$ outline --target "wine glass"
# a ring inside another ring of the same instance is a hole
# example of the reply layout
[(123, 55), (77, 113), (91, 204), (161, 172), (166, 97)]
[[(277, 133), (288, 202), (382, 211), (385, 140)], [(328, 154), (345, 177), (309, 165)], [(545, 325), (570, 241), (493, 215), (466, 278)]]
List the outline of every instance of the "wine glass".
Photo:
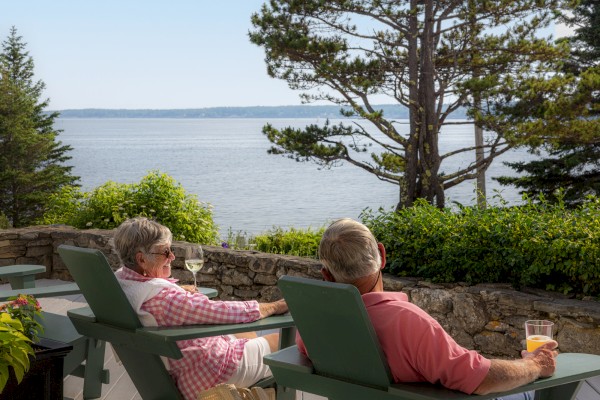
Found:
[(202, 247), (198, 245), (193, 248), (191, 252), (185, 260), (185, 267), (193, 274), (194, 280), (194, 287), (197, 287), (197, 272), (201, 270), (204, 264), (204, 256), (203, 252)]

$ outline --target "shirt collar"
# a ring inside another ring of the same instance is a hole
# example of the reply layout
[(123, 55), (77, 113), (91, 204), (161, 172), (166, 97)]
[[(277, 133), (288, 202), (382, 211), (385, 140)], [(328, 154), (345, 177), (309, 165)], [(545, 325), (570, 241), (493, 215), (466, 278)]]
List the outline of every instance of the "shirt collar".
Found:
[[(116, 277), (122, 279), (145, 282), (156, 278), (144, 276), (136, 272), (129, 268), (122, 266), (115, 272)], [(178, 279), (172, 278), (167, 278), (166, 280), (172, 283), (178, 282)]]
[(383, 302), (390, 301), (404, 301), (408, 302), (408, 297), (405, 293), (401, 292), (370, 292), (362, 295), (363, 301), (366, 307), (369, 307)]

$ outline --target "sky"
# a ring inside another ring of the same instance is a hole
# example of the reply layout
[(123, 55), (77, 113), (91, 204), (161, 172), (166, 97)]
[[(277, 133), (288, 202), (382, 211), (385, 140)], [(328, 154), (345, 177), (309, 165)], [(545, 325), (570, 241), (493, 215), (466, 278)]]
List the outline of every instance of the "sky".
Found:
[(160, 109), (195, 108), (229, 106), (301, 105), (299, 93), (288, 88), (287, 83), (268, 77), (263, 49), (251, 43), (248, 38), (251, 14), (260, 10), (262, 0), (0, 0), (0, 40), (5, 41), (13, 25), (22, 37), (35, 64), (35, 77), (46, 84), (45, 97), (50, 98), (50, 110), (93, 108)]
[(260, 10), (263, 0), (0, 0), (0, 40), (4, 41), (14, 25), (27, 44), (27, 49), (35, 64), (35, 77), (46, 84), (45, 97), (50, 99), (49, 110), (97, 108), (149, 109), (295, 105), (301, 104), (299, 92), (290, 89), (284, 81), (271, 78), (267, 75), (263, 49), (251, 43), (248, 38), (251, 14)]

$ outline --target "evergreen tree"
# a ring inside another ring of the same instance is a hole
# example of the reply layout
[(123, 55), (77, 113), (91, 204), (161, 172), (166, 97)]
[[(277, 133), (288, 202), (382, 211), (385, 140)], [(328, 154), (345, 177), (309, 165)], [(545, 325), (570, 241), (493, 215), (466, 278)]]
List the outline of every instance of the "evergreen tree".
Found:
[(0, 211), (6, 215), (14, 227), (24, 226), (32, 223), (43, 214), (49, 195), (58, 191), (62, 186), (75, 184), (78, 178), (70, 174), (72, 167), (63, 164), (71, 158), (66, 154), (71, 148), (56, 140), (59, 131), (54, 129), (53, 124), (59, 113), (49, 113), (44, 111), (50, 100), (40, 100), (45, 86), (42, 81), (34, 82), (34, 62), (25, 49), (26, 45), (13, 26), (7, 39), (2, 42), (2, 51), (0, 55)]
[[(541, 148), (546, 154), (542, 159), (528, 162), (506, 163), (524, 176), (515, 177), (502, 177), (497, 179), (501, 184), (517, 186), (524, 193), (534, 197), (541, 194), (549, 201), (558, 201), (559, 196), (567, 204), (574, 206), (583, 202), (588, 195), (600, 196), (600, 3), (596, 0), (581, 0), (569, 14), (562, 15), (560, 20), (575, 28), (575, 35), (562, 40), (571, 46), (571, 56), (564, 62), (563, 73), (571, 76), (576, 85), (571, 98), (562, 103), (550, 102), (539, 110), (546, 116), (570, 114), (569, 118), (574, 122), (573, 129), (564, 131), (548, 129), (542, 143), (533, 143), (531, 153), (537, 153)], [(529, 108), (522, 106), (520, 113)]]
[[(564, 1), (556, 0), (483, 1), (389, 0), (271, 0), (251, 19), (256, 30), (250, 33), (250, 41), (265, 48), (268, 74), (287, 82), (292, 89), (305, 91), (302, 95), (305, 101), (327, 101), (341, 106), (343, 115), (362, 119), (354, 125), (346, 124), (277, 129), (267, 124), (263, 131), (274, 145), (269, 152), (302, 161), (310, 160), (327, 167), (346, 161), (400, 187), (398, 208), (410, 206), (420, 197), (442, 208), (445, 204), (445, 191), (482, 173), (496, 157), (527, 138), (526, 124), (515, 125), (500, 114), (502, 104), (516, 102), (532, 93), (530, 82), (543, 82), (556, 67), (556, 61), (563, 57), (567, 49), (538, 36), (539, 30), (547, 26)], [(459, 170), (443, 171), (442, 162), (452, 157), (456, 158), (471, 154), (477, 147), (462, 148), (441, 155), (438, 146), (440, 130), (451, 114), (462, 106), (468, 106), (470, 115), (479, 126), (492, 132), (492, 138), (477, 149), (485, 148), (485, 155)], [(391, 118), (375, 105), (386, 102), (409, 108), (408, 127)]]

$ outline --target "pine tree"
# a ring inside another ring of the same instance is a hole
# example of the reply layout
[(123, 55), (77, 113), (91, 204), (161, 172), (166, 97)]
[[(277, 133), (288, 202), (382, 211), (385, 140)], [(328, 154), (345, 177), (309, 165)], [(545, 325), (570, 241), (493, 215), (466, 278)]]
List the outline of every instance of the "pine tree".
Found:
[[(563, 73), (572, 75), (577, 87), (572, 96), (567, 102), (560, 104), (551, 102), (539, 109), (546, 116), (556, 113), (560, 116), (570, 112), (569, 118), (577, 125), (565, 132), (549, 129), (543, 143), (532, 146), (531, 151), (535, 153), (542, 149), (547, 153), (542, 159), (528, 162), (506, 163), (516, 171), (525, 174), (518, 177), (501, 177), (497, 179), (502, 185), (514, 185), (533, 198), (543, 194), (545, 199), (552, 202), (562, 200), (568, 205), (574, 206), (583, 202), (588, 195), (600, 196), (600, 3), (596, 0), (581, 0), (573, 9), (571, 14), (562, 15), (561, 20), (575, 29), (575, 34), (561, 41), (571, 46), (571, 55), (564, 63)], [(528, 109), (520, 107), (520, 113)]]
[[(526, 123), (516, 125), (498, 113), (502, 105), (513, 103), (530, 95), (529, 82), (541, 84), (557, 69), (556, 63), (569, 50), (538, 36), (538, 32), (547, 25), (566, 0), (467, 1), (404, 0), (270, 0), (251, 19), (256, 31), (250, 32), (250, 41), (264, 48), (268, 74), (284, 81), (293, 89), (303, 91), (301, 96), (306, 102), (325, 101), (340, 105), (342, 115), (361, 119), (354, 124), (312, 125), (304, 129), (264, 127), (263, 132), (273, 144), (270, 153), (285, 155), (298, 161), (312, 161), (327, 168), (345, 161), (399, 187), (398, 208), (411, 206), (417, 198), (422, 198), (440, 207), (445, 206), (445, 191), (484, 172), (494, 159), (527, 137)], [(492, 133), (484, 146), (486, 155), (457, 170), (444, 170), (442, 162), (467, 156), (475, 147), (458, 149), (444, 154), (440, 154), (439, 139), (443, 125), (458, 122), (446, 120), (452, 113), (465, 105), (475, 123)], [(408, 127), (394, 120), (375, 104), (390, 103), (409, 109)]]
[(62, 186), (76, 184), (78, 178), (70, 174), (72, 167), (63, 165), (70, 157), (66, 154), (72, 148), (56, 140), (59, 132), (53, 126), (58, 113), (45, 111), (50, 100), (40, 100), (45, 86), (42, 81), (34, 82), (34, 63), (26, 49), (26, 45), (13, 26), (7, 39), (2, 42), (2, 51), (0, 55), (0, 212), (6, 215), (14, 227), (24, 226), (32, 223), (43, 214), (49, 195), (59, 190)]

